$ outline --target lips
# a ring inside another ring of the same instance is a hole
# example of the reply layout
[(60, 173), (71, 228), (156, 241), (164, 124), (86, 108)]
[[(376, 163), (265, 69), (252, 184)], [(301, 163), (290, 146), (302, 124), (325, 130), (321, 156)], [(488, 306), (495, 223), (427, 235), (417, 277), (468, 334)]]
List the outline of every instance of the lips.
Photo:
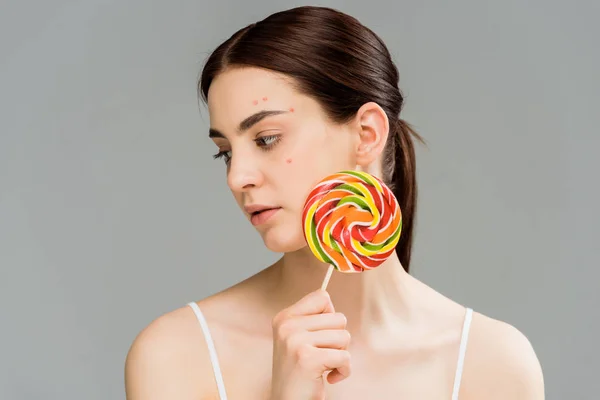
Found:
[(243, 208), (250, 216), (251, 223), (255, 226), (265, 223), (268, 220), (279, 211), (281, 207), (274, 206), (260, 205), (250, 205)]
[(281, 207), (265, 205), (261, 205), (255, 204), (257, 205), (249, 205), (244, 207), (245, 211), (252, 216), (268, 210), (280, 208)]

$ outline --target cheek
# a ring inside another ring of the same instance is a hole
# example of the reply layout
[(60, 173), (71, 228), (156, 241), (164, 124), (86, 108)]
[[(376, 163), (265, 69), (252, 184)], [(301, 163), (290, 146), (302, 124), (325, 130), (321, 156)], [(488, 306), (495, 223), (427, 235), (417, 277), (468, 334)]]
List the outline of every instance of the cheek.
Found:
[(344, 169), (348, 169), (349, 165), (345, 161), (346, 157), (344, 148), (338, 143), (331, 140), (339, 135), (343, 135), (345, 132), (335, 132), (328, 134), (325, 132), (310, 132), (310, 128), (306, 128), (306, 131), (302, 133), (290, 147), (283, 152), (278, 159), (275, 168), (281, 171), (281, 177), (284, 181), (286, 186), (294, 185), (294, 189), (295, 195), (307, 195), (312, 187), (319, 181), (326, 176)]
[(281, 159), (279, 163), (279, 170), (282, 172), (279, 175), (281, 185), (280, 189), (289, 207), (296, 211), (301, 212), (306, 197), (317, 182), (330, 172), (330, 166), (328, 165), (327, 158), (315, 153), (312, 149), (306, 149), (296, 148), (293, 154), (288, 154)]

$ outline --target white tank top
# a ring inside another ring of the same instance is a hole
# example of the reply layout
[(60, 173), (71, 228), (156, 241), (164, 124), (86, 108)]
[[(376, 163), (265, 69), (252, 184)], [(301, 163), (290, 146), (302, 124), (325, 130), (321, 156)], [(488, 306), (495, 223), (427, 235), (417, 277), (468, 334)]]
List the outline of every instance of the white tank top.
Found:
[[(200, 324), (207, 345), (212, 366), (218, 390), (220, 400), (227, 400), (226, 391), (217, 355), (215, 346), (206, 321), (198, 305), (194, 302), (187, 303), (193, 310)], [(473, 310), (467, 307), (463, 325), (459, 349), (459, 353), (451, 400), (458, 400), (458, 396), (461, 382), (465, 356), (472, 317)]]

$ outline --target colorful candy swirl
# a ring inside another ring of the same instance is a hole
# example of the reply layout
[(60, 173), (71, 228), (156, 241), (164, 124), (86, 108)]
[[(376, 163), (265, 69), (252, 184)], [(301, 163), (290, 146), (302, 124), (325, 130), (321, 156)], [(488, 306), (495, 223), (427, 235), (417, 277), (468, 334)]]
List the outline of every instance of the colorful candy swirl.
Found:
[(360, 272), (377, 267), (391, 255), (400, 238), (402, 223), (400, 206), (390, 189), (379, 179), (365, 172), (353, 171), (343, 171), (327, 177), (317, 184), (307, 197), (302, 215), (304, 235), (311, 250), (318, 259), (335, 267), (338, 271), (350, 273)]

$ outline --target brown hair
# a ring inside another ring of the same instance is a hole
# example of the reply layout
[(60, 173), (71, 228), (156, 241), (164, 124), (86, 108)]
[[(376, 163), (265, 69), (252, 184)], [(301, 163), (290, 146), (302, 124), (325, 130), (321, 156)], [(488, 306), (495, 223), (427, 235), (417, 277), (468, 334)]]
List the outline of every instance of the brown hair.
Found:
[(363, 104), (371, 101), (379, 104), (386, 113), (390, 122), (390, 131), (383, 155), (383, 180), (393, 191), (400, 204), (403, 220), (402, 234), (396, 249), (399, 259), (405, 270), (409, 271), (417, 197), (416, 166), (413, 138), (425, 143), (411, 126), (399, 117), (403, 104), (403, 96), (398, 87), (399, 73), (385, 44), (376, 34), (351, 16), (330, 8), (306, 6), (291, 9), (273, 14), (236, 32), (227, 40), (216, 48), (207, 60), (198, 83), (199, 96), (206, 102), (211, 83), (216, 76), (230, 67), (252, 66), (279, 72), (291, 77), (296, 90), (315, 99), (334, 122), (343, 123), (350, 121)]

